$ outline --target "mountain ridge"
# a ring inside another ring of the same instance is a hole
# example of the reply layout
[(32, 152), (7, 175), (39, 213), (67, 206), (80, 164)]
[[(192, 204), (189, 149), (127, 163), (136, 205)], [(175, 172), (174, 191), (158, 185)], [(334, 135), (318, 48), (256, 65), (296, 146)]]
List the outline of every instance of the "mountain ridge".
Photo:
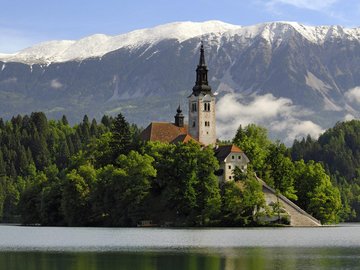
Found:
[[(63, 114), (69, 115), (69, 120), (74, 123), (79, 121), (84, 114), (99, 118), (103, 114), (114, 114), (121, 112), (132, 122), (145, 126), (150, 120), (171, 121), (180, 100), (185, 104), (195, 80), (195, 70), (198, 60), (200, 41), (204, 42), (209, 73), (209, 81), (214, 91), (218, 92), (218, 131), (221, 138), (230, 138), (240, 124), (256, 123), (265, 125), (276, 138), (304, 136), (308, 133), (315, 136), (338, 121), (347, 120), (360, 116), (360, 28), (350, 29), (337, 26), (306, 26), (293, 22), (275, 22), (243, 27), (215, 21), (194, 24), (196, 29), (187, 33), (188, 27), (194, 23), (175, 23), (149, 29), (133, 31), (126, 38), (115, 36), (115, 40), (107, 45), (108, 36), (98, 35), (81, 39), (71, 51), (67, 46), (75, 41), (62, 41), (59, 47), (46, 49), (36, 46), (12, 56), (0, 56), (0, 116), (8, 118), (15, 114), (25, 114), (37, 110), (45, 111), (51, 118), (59, 118)], [(20, 56), (32, 64), (13, 60)], [(44, 57), (40, 59), (36, 54), (40, 49)], [(54, 61), (74, 57), (76, 58), (62, 62)], [(127, 41), (119, 48), (118, 40)], [(103, 40), (103, 47), (93, 40)], [(188, 108), (183, 105), (185, 116)], [(143, 31), (148, 31), (147, 38)], [(130, 46), (130, 41), (137, 41)]]
[[(165, 24), (150, 28), (145, 28), (114, 36), (102, 34), (96, 34), (84, 37), (78, 40), (53, 40), (40, 43), (24, 49), (12, 54), (6, 54), (0, 53), (0, 61), (8, 62), (13, 61), (27, 64), (63, 62), (74, 60), (82, 60), (93, 57), (100, 57), (108, 53), (124, 47), (135, 47), (150, 43), (155, 43), (165, 39), (177, 39), (180, 43), (184, 41), (192, 38), (209, 34), (219, 34), (231, 37), (238, 35), (248, 38), (258, 35), (262, 32), (262, 36), (272, 42), (275, 35), (283, 34), (292, 29), (286, 28), (290, 26), (304, 37), (310, 41), (319, 44), (325, 42), (326, 38), (333, 37), (337, 37), (351, 39), (360, 41), (360, 28), (347, 28), (336, 25), (326, 26), (307, 26), (296, 22), (286, 21), (281, 21), (261, 23), (255, 25), (245, 26), (235, 25), (215, 20), (202, 22), (177, 22)], [(86, 49), (85, 53), (80, 51)]]

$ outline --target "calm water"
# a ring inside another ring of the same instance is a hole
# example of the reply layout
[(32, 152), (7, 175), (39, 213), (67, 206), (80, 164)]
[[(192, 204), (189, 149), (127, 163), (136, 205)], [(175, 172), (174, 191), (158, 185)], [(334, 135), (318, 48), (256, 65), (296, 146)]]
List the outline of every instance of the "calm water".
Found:
[(67, 269), (95, 270), (102, 269), (111, 270), (115, 269), (126, 270), (158, 270), (167, 269), (174, 270), (187, 269), (191, 270), (200, 269), (208, 270), (259, 269), (360, 269), (360, 224), (333, 227), (311, 228), (266, 228), (244, 229), (183, 229), (97, 228), (61, 228), (39, 227), (0, 226), (0, 269), (13, 270), (22, 269), (36, 270)]

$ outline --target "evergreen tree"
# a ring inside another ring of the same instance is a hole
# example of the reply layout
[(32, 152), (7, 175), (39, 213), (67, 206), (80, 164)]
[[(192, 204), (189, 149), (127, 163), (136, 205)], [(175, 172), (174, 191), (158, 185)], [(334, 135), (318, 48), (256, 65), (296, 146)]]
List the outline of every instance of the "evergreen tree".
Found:
[(60, 142), (60, 147), (58, 152), (57, 155), (56, 163), (59, 168), (61, 169), (65, 169), (68, 164), (70, 157), (70, 153), (69, 148), (66, 142), (64, 140)]
[(105, 115), (104, 115), (101, 120), (101, 122), (105, 127), (110, 128), (111, 128), (112, 122), (109, 116)]
[(97, 119), (93, 119), (90, 127), (90, 133), (91, 137), (96, 137), (98, 134), (98, 126), (96, 120)]
[(47, 118), (43, 112), (33, 112), (30, 117), (31, 122), (33, 123), (40, 136), (45, 136), (48, 134), (49, 130)]
[(61, 119), (61, 123), (66, 126), (70, 125), (69, 124), (67, 119), (65, 115), (63, 115)]
[(118, 114), (113, 123), (111, 127), (112, 137), (110, 142), (110, 146), (112, 150), (113, 156), (113, 158), (117, 158), (120, 154), (126, 154), (130, 151), (131, 147), (131, 135), (129, 123), (126, 121), (122, 114)]
[(5, 176), (6, 174), (6, 164), (3, 157), (3, 154), (0, 148), (0, 177)]

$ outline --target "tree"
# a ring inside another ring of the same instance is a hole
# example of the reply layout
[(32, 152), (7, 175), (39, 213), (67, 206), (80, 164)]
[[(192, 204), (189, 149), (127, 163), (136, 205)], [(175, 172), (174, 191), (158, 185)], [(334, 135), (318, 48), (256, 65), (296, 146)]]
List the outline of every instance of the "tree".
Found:
[(50, 154), (48, 150), (46, 141), (44, 136), (40, 136), (38, 132), (35, 129), (35, 133), (34, 133), (32, 138), (32, 142), (30, 146), (34, 161), (37, 168), (41, 170), (50, 164)]
[(113, 226), (118, 226), (135, 225), (138, 220), (141, 216), (141, 210), (144, 200), (150, 191), (150, 179), (156, 176), (156, 170), (152, 167), (153, 158), (147, 155), (142, 155), (135, 151), (131, 151), (128, 155), (120, 155), (116, 161), (116, 166), (112, 165), (108, 165), (99, 169), (95, 190), (92, 196), (95, 212), (95, 216), (107, 224)]
[(30, 117), (30, 120), (34, 125), (39, 134), (39, 136), (46, 136), (48, 133), (49, 129), (48, 122), (46, 116), (43, 112), (33, 112)]
[(341, 208), (341, 201), (339, 189), (331, 185), (330, 179), (326, 179), (322, 184), (318, 186), (309, 194), (310, 202), (307, 210), (311, 213), (323, 223), (335, 223), (339, 221), (338, 214)]
[(58, 183), (52, 183), (42, 189), (40, 196), (40, 220), (42, 225), (46, 225), (59, 226), (65, 225), (65, 218), (61, 210), (62, 194), (62, 186), (59, 181)]
[(41, 192), (43, 188), (47, 181), (46, 175), (42, 172), (37, 172), (33, 170), (36, 168), (29, 168), (30, 171), (27, 177), (28, 181), (30, 184), (21, 195), (19, 205), (19, 211), (21, 218), (22, 224), (40, 224), (41, 222), (40, 212), (41, 196)]
[(92, 137), (96, 137), (98, 134), (98, 126), (96, 120), (97, 119), (93, 119), (91, 123), (90, 130), (90, 134)]
[(167, 202), (167, 206), (175, 212), (178, 219), (182, 220), (186, 223), (193, 223), (197, 214), (195, 210), (197, 207), (197, 193), (196, 188), (199, 180), (197, 176), (197, 157), (196, 149), (200, 149), (200, 146), (190, 142), (186, 144), (177, 144), (174, 149), (171, 160), (169, 160), (171, 169), (168, 173), (167, 178), (167, 184), (163, 193)]
[(110, 143), (110, 146), (112, 150), (113, 154), (113, 158), (115, 159), (121, 154), (126, 154), (130, 151), (131, 139), (131, 135), (129, 123), (126, 121), (122, 114), (118, 114), (116, 118), (115, 118), (111, 127), (111, 131), (112, 135)]
[(100, 138), (96, 138), (92, 139), (88, 146), (88, 148), (86, 154), (88, 160), (97, 168), (99, 168), (108, 164), (112, 164), (115, 161), (113, 156), (113, 152), (111, 147), (110, 144), (112, 140), (112, 134), (109, 132), (102, 134)]
[(244, 128), (240, 125), (233, 140), (233, 143), (240, 147), (244, 151), (248, 157), (255, 171), (260, 175), (263, 170), (265, 164), (265, 160), (268, 154), (271, 142), (268, 138), (267, 131), (265, 128), (258, 126), (254, 124), (250, 124)]
[(196, 149), (197, 155), (197, 176), (198, 180), (197, 184), (195, 188), (197, 192), (197, 211), (201, 219), (197, 222), (200, 225), (208, 225), (217, 218), (221, 208), (221, 200), (219, 184), (218, 180), (214, 173), (219, 167), (218, 162), (214, 155), (213, 149), (208, 147), (203, 149)]
[(111, 128), (112, 120), (109, 116), (105, 115), (104, 115), (101, 120), (101, 122), (105, 127), (110, 128)]
[(66, 175), (65, 182), (63, 188), (62, 200), (61, 205), (63, 213), (66, 223), (70, 226), (78, 226), (85, 225), (89, 223), (90, 210), (90, 206), (89, 202), (90, 198), (90, 186), (94, 179), (94, 175), (95, 171), (91, 166), (87, 165), (83, 165), (77, 170), (73, 170)]
[(3, 154), (0, 148), (0, 177), (4, 176), (6, 173), (6, 164), (3, 158)]
[(307, 164), (302, 160), (295, 162), (295, 186), (297, 190), (298, 198), (297, 204), (302, 208), (317, 218), (323, 223), (328, 223), (337, 222), (339, 212), (342, 206), (340, 195), (338, 188), (334, 187), (331, 182), (329, 177), (320, 163), (316, 163), (310, 160)]
[(56, 161), (57, 166), (61, 169), (65, 169), (68, 164), (70, 157), (70, 153), (69, 148), (67, 144), (66, 140), (62, 140), (60, 143), (59, 149), (57, 154)]
[(222, 188), (222, 204), (223, 222), (225, 225), (238, 226), (244, 226), (256, 223), (258, 215), (261, 215), (261, 209), (265, 208), (265, 200), (261, 184), (256, 178), (250, 165), (246, 174), (244, 174), (239, 168), (235, 169), (235, 181), (229, 181), (224, 184)]
[(295, 200), (297, 199), (296, 192), (294, 186), (294, 173), (295, 167), (291, 159), (286, 156), (286, 149), (285, 145), (278, 142), (279, 143), (273, 144), (269, 147), (269, 153), (266, 159), (266, 170), (268, 170), (264, 179), (268, 184), (290, 199)]
[(65, 115), (63, 115), (61, 119), (61, 123), (66, 126), (70, 124), (69, 123)]

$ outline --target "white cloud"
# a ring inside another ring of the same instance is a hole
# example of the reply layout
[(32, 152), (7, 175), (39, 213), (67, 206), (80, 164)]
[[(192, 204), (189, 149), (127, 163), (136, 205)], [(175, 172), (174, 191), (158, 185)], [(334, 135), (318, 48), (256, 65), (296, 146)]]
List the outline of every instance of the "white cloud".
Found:
[(274, 6), (278, 4), (285, 4), (294, 6), (298, 8), (299, 8), (322, 11), (323, 9), (331, 7), (334, 4), (340, 0), (272, 0), (267, 3), (267, 6)]
[(59, 89), (63, 87), (63, 84), (62, 83), (57, 80), (59, 79), (54, 79), (52, 80), (51, 80), (50, 84), (52, 88), (57, 89)]
[(224, 96), (217, 101), (217, 130), (218, 134), (221, 139), (233, 139), (237, 129), (240, 125), (244, 126), (253, 123), (266, 127), (271, 133), (276, 134), (280, 137), (285, 138), (285, 143), (290, 143), (296, 138), (300, 138), (309, 134), (313, 137), (317, 138), (323, 131), (321, 127), (309, 120), (301, 120), (311, 113), (311, 112), (294, 105), (290, 99), (280, 97), (276, 99), (272, 94), (258, 95), (253, 95), (246, 97), (239, 94), (230, 93)]
[(352, 102), (360, 104), (360, 88), (359, 86), (348, 90), (345, 94), (345, 98), (350, 102)]
[(348, 114), (344, 117), (344, 121), (350, 121), (355, 119), (355, 116), (351, 115), (353, 114)]

